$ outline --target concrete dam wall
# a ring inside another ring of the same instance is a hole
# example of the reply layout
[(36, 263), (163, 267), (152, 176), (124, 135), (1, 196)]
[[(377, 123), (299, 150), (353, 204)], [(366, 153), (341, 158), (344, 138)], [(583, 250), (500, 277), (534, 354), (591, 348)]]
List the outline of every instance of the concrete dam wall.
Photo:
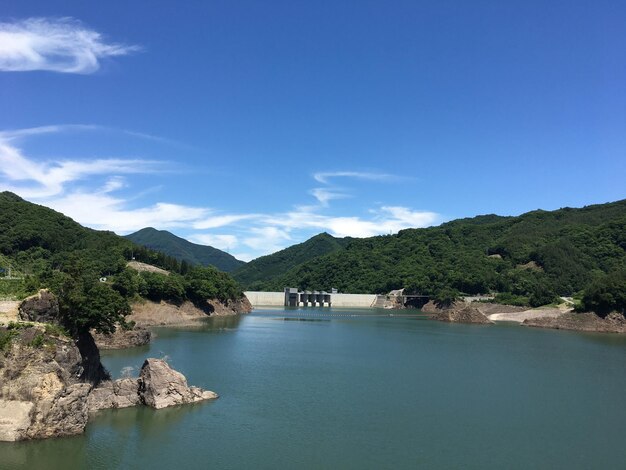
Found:
[[(332, 307), (371, 307), (375, 302), (377, 297), (376, 294), (349, 294), (331, 293), (331, 303)], [(253, 307), (267, 306), (268, 307), (281, 307), (285, 305), (285, 292), (270, 292), (246, 291), (244, 293)]]

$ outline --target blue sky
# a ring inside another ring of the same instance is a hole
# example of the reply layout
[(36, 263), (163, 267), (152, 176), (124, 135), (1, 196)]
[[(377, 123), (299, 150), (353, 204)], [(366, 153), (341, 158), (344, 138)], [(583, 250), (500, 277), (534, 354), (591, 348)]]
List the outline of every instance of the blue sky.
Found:
[(84, 2), (85, 1), (12, 1), (4, 3), (0, 18), (0, 188), (58, 210), (89, 226), (125, 234), (146, 226), (166, 229), (195, 242), (210, 244), (246, 260), (281, 249), (323, 231), (339, 236), (369, 236), (487, 213), (513, 215), (538, 208), (551, 209), (612, 201), (626, 197), (626, 3), (619, 1), (313, 1)]

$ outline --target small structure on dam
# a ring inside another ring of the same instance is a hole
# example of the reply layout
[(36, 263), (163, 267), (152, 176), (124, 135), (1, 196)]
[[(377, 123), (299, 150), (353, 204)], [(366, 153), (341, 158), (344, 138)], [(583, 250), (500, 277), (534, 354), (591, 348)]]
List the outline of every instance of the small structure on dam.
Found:
[(284, 288), (284, 306), (289, 306), (296, 307), (301, 305), (306, 306), (310, 306), (331, 307), (332, 303), (331, 295), (337, 293), (337, 289), (332, 289), (331, 293), (324, 291), (300, 291), (296, 288)]

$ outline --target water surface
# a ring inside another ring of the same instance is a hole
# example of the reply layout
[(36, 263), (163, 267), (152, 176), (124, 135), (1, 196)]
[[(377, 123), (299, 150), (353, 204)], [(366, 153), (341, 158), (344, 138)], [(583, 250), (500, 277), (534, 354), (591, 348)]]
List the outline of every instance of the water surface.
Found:
[(200, 328), (157, 329), (157, 339), (149, 346), (104, 354), (104, 362), (116, 377), (128, 366), (138, 370), (145, 357), (167, 357), (171, 365), (186, 375), (189, 383), (219, 392), (220, 400), (156, 411), (143, 408), (99, 412), (82, 436), (34, 442), (0, 443), (0, 468), (85, 468), (156, 469), (187, 468), (394, 468), (622, 468), (626, 459), (626, 407), (622, 405), (626, 388), (626, 337), (534, 329), (504, 324), (485, 326), (438, 323), (418, 316), (391, 316), (385, 310), (308, 310), (259, 310), (245, 317), (208, 319)]

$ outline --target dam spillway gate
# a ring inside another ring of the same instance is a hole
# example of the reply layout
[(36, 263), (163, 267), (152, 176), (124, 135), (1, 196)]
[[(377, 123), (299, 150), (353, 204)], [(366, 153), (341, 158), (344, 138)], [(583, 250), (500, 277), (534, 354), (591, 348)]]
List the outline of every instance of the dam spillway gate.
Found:
[(337, 292), (335, 291), (330, 293), (323, 291), (300, 291), (296, 288), (284, 288), (284, 306), (298, 307), (299, 306), (308, 306), (331, 307), (332, 303), (332, 294)]

